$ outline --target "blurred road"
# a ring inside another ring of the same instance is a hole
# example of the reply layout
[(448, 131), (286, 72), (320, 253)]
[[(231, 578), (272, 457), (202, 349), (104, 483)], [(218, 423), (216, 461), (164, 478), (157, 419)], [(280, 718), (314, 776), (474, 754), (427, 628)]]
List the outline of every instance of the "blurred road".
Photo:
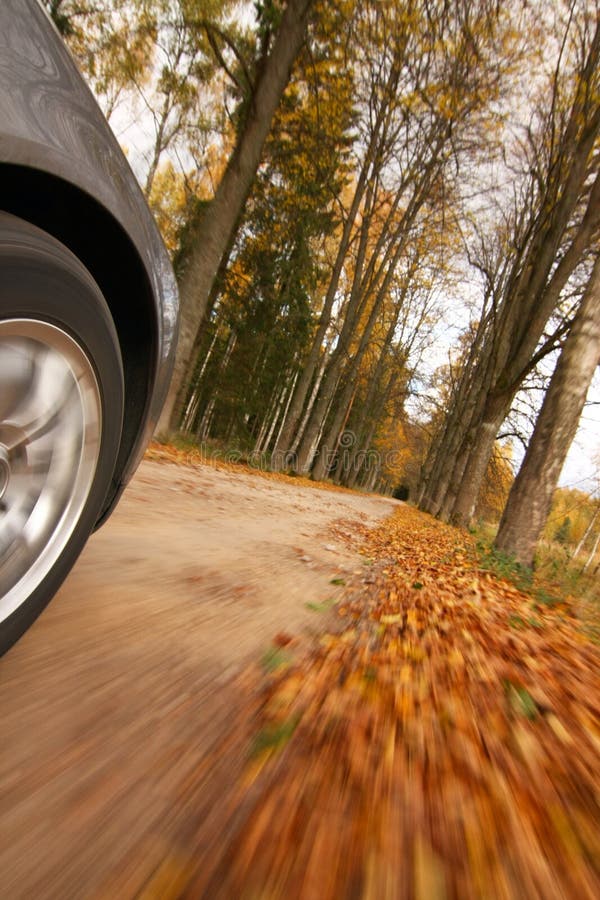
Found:
[(319, 604), (341, 591), (330, 582), (361, 567), (361, 560), (343, 543), (357, 521), (368, 525), (389, 514), (396, 501), (314, 488), (205, 466), (193, 468), (145, 460), (112, 519), (91, 540), (65, 585), (29, 633), (0, 662), (0, 707), (3, 713), (0, 752), (0, 898), (52, 898), (178, 896), (176, 874), (185, 869), (185, 821), (209, 816), (227, 774), (205, 760), (219, 758), (219, 747), (236, 714), (235, 680), (245, 663), (265, 653), (277, 633), (297, 634), (315, 625), (315, 613), (306, 604)]

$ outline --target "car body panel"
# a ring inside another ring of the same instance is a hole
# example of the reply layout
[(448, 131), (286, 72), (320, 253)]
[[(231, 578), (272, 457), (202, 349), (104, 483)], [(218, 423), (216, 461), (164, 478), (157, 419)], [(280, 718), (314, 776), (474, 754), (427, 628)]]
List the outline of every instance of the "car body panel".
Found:
[(141, 428), (118, 477), (111, 508), (138, 464), (154, 428), (165, 398), (172, 369), (177, 338), (178, 304), (177, 288), (168, 255), (140, 188), (110, 128), (63, 41), (37, 0), (2, 0), (0, 7), (0, 100), (0, 162), (30, 167), (61, 179), (85, 193), (104, 208), (126, 234), (139, 256), (153, 294), (156, 319), (156, 351), (153, 372), (147, 373), (150, 388)]

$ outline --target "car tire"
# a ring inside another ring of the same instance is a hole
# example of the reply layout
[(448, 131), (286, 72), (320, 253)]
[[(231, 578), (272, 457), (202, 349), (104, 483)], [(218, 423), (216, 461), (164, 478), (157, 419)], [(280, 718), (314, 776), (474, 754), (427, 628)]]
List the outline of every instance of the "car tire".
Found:
[(0, 654), (9, 648), (39, 615), (69, 572), (99, 518), (114, 472), (121, 435), (124, 401), (123, 371), (118, 339), (107, 304), (89, 272), (67, 248), (49, 234), (9, 214), (0, 212)]

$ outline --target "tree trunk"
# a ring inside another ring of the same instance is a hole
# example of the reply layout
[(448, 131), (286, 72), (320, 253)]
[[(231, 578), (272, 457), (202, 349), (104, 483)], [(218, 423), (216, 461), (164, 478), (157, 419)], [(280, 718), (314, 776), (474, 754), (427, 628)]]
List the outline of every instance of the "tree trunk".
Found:
[(600, 257), (598, 257), (581, 304), (567, 338), (551, 381), (521, 468), (511, 490), (494, 545), (499, 549), (514, 554), (519, 562), (528, 566), (532, 565), (537, 542), (548, 517), (553, 495), (569, 448), (575, 435), (590, 383), (600, 359)]
[(583, 548), (588, 537), (592, 532), (597, 519), (600, 514), (600, 506), (598, 506), (594, 512), (590, 521), (586, 529), (573, 554), (573, 560), (576, 559)]
[[(288, 393), (282, 418), (275, 440), (275, 446), (277, 446), (281, 433), (285, 424), (286, 419), (293, 396), (299, 374), (299, 370), (296, 370), (288, 388)], [(271, 455), (271, 465), (273, 468), (273, 452)]]
[[(275, 465), (283, 466), (287, 451), (293, 452), (298, 445), (302, 436), (298, 431), (302, 426), (302, 414), (305, 407), (305, 401), (323, 350), (323, 344), (327, 331), (330, 326), (332, 309), (337, 296), (340, 278), (346, 261), (356, 220), (367, 188), (374, 182), (377, 171), (377, 160), (381, 157), (383, 144), (386, 136), (385, 121), (388, 108), (383, 101), (379, 106), (348, 212), (344, 220), (344, 224), (316, 333), (308, 356), (299, 379), (282, 429), (274, 449)], [(388, 77), (383, 96), (393, 96), (397, 85), (399, 70), (395, 67)]]
[(161, 111), (158, 120), (153, 150), (143, 190), (144, 195), (147, 201), (149, 201), (154, 181), (162, 153), (165, 149), (164, 142), (164, 133), (167, 120), (170, 110), (170, 104), (171, 96), (169, 90), (164, 97)]
[[(204, 412), (200, 423), (198, 427), (198, 439), (201, 440), (208, 438), (217, 397), (216, 391), (214, 391)], [(220, 376), (224, 373), (228, 366), (229, 362), (237, 341), (237, 335), (235, 331), (232, 331), (229, 336), (227, 344), (222, 358), (219, 365), (218, 371)]]
[(327, 354), (329, 348), (325, 348), (317, 371), (315, 375), (310, 395), (302, 418), (299, 424), (293, 441), (290, 447), (290, 453), (294, 458), (304, 434), (305, 429), (308, 423), (315, 402), (319, 392), (322, 379), (324, 375), (328, 359)]
[[(586, 562), (582, 570), (585, 573), (590, 566), (596, 555), (598, 548), (600, 544), (600, 530), (595, 539), (593, 546)], [(597, 571), (598, 567), (597, 565), (593, 573)]]
[[(355, 393), (355, 386), (362, 360), (369, 345), (370, 339), (386, 295), (387, 285), (387, 280), (377, 297), (376, 297), (364, 330), (361, 336), (357, 351), (349, 361), (343, 373), (345, 384), (341, 395), (338, 399), (338, 408), (328, 431), (323, 441), (319, 455), (314, 466), (313, 477), (317, 480), (326, 479), (333, 460), (341, 434), (342, 423), (346, 421)], [(396, 312), (396, 318), (399, 316), (400, 304)]]
[(158, 432), (167, 432), (178, 424), (174, 420), (176, 399), (186, 372), (196, 336), (204, 314), (211, 287), (252, 184), (273, 117), (289, 78), (292, 66), (304, 40), (309, 12), (314, 0), (288, 0), (272, 47), (260, 71), (244, 122), (235, 147), (214, 198), (207, 208), (196, 229), (192, 247), (180, 283), (181, 308), (180, 331), (173, 376), (166, 402), (157, 427)]
[[(320, 394), (314, 406), (299, 447), (297, 467), (299, 472), (306, 473), (310, 470), (318, 442), (317, 435), (323, 431), (326, 411), (329, 407), (358, 324), (370, 298), (375, 297), (374, 303), (381, 305), (402, 256), (408, 244), (410, 231), (429, 193), (431, 185), (443, 162), (443, 148), (451, 132), (446, 122), (433, 126), (430, 136), (432, 145), (427, 144), (429, 158), (423, 161), (422, 169), (410, 179), (406, 178), (398, 190), (388, 211), (380, 233), (371, 249), (370, 258), (365, 267), (369, 242), (372, 238), (371, 226), (379, 200), (377, 192), (373, 186), (384, 162), (383, 151), (379, 145), (372, 161), (371, 183), (367, 182), (363, 215), (358, 235), (358, 245), (350, 295), (337, 345), (328, 363)], [(413, 191), (406, 208), (396, 222), (396, 214), (409, 182)], [(383, 138), (387, 134), (384, 122)], [(336, 288), (341, 267), (336, 276)]]
[(296, 471), (300, 474), (309, 474), (327, 415), (331, 407), (338, 384), (343, 360), (339, 357), (332, 361), (332, 365), (327, 367), (327, 377), (323, 379), (319, 393), (305, 428), (296, 453)]
[[(368, 307), (368, 302), (373, 295), (373, 302), (355, 355), (349, 360), (348, 377), (355, 378), (361, 361), (365, 353), (378, 316), (389, 291), (397, 266), (409, 240), (409, 229), (422, 203), (421, 199), (417, 202), (412, 201), (410, 211), (402, 215), (406, 229), (405, 234), (400, 227), (395, 234), (400, 236), (398, 242), (393, 243), (377, 273), (371, 282), (373, 292), (362, 282), (359, 290), (355, 290), (358, 273), (356, 271), (350, 300), (337, 345), (330, 359), (319, 397), (315, 406), (299, 449), (298, 458), (299, 471), (305, 473), (310, 470), (318, 444), (315, 440), (315, 435), (323, 431), (327, 412), (333, 399), (351, 343), (360, 324), (361, 316)], [(328, 450), (324, 447), (318, 467), (318, 479), (325, 478), (328, 470), (326, 464)], [(402, 293), (397, 315), (406, 294), (406, 288)]]
[[(498, 431), (505, 416), (505, 410), (497, 414), (491, 415), (482, 422), (477, 431), (476, 438), (468, 454), (464, 467), (454, 502), (447, 497), (443, 506), (441, 515), (445, 519), (450, 518), (453, 524), (462, 527), (467, 527), (471, 521), (483, 479), (491, 456)], [(457, 485), (453, 478), (454, 483), (451, 488)]]
[[(438, 484), (434, 514), (465, 528), (470, 521), (493, 448), (496, 435), (526, 374), (532, 367), (536, 347), (568, 277), (581, 257), (598, 221), (598, 190), (600, 179), (598, 173), (588, 199), (586, 212), (566, 252), (548, 281), (552, 255), (548, 251), (549, 245), (556, 256), (558, 241), (556, 233), (534, 252), (530, 251), (531, 266), (524, 270), (529, 273), (524, 286), (505, 298), (488, 359), (484, 356), (478, 367), (484, 371), (479, 387), (472, 380), (479, 399), (488, 395), (481, 414), (477, 412), (478, 398), (473, 402), (471, 414), (465, 417), (464, 409), (460, 416), (453, 410), (453, 419), (460, 435), (462, 421), (471, 421), (470, 434), (466, 432), (467, 455), (444, 452), (443, 459), (455, 459), (451, 475)], [(565, 213), (560, 220), (562, 232), (567, 228), (568, 221)], [(525, 278), (522, 273), (517, 280)]]
[(453, 521), (458, 525), (466, 526), (470, 521), (499, 427), (508, 411), (506, 397), (491, 395), (490, 383), (493, 367), (486, 364), (485, 371), (480, 365), (472, 381), (471, 394), (464, 405), (462, 415), (454, 418), (455, 429), (451, 447), (442, 463), (443, 478), (436, 491), (434, 514), (444, 521)]
[(474, 339), (470, 345), (466, 359), (462, 362), (457, 384), (452, 387), (452, 409), (433, 436), (420, 476), (420, 482), (418, 488), (418, 507), (424, 511), (436, 516), (445, 496), (458, 449), (470, 422), (473, 412), (474, 376), (477, 372), (477, 361), (486, 336), (486, 324), (488, 317), (486, 308), (491, 296), (487, 295), (484, 300), (484, 309)]
[(342, 438), (356, 395), (356, 376), (352, 376), (346, 379), (341, 396), (338, 400), (334, 416), (326, 436), (322, 442), (321, 450), (313, 468), (312, 477), (320, 481), (327, 478)]
[[(171, 431), (176, 431), (182, 426), (183, 416), (194, 375), (198, 365), (198, 357), (203, 341), (202, 327), (199, 327), (191, 350), (188, 357), (188, 362), (181, 381), (180, 386), (174, 401), (173, 411), (171, 417)], [(202, 317), (203, 322), (208, 320), (221, 291), (227, 268), (235, 240), (235, 233), (239, 223), (239, 218), (220, 262), (217, 273), (210, 290), (207, 304)], [(175, 265), (176, 277), (178, 273), (178, 265), (184, 270), (186, 257), (182, 256)], [(217, 324), (217, 329), (221, 326)]]
[[(385, 387), (382, 383), (386, 362), (390, 362), (390, 349), (400, 315), (396, 315), (388, 328), (384, 341), (375, 365), (369, 377), (368, 388), (358, 417), (354, 425), (354, 435), (353, 450), (348, 453), (347, 464), (340, 480), (349, 487), (353, 487), (361, 467), (361, 462), (370, 445), (373, 432), (373, 423), (379, 420), (393, 388), (401, 373), (401, 364), (396, 358), (395, 365)], [(366, 427), (369, 421), (371, 427)]]
[(220, 326), (217, 326), (208, 350), (202, 363), (200, 370), (194, 380), (194, 387), (184, 412), (182, 419), (182, 430), (189, 433), (192, 429), (195, 418), (198, 411), (198, 407), (201, 394), (201, 385), (206, 369), (211, 358), (219, 335)]
[[(489, 346), (483, 346), (481, 358), (474, 368), (470, 392), (475, 398), (455, 406), (450, 413), (448, 434), (453, 445), (441, 444), (437, 452), (437, 467), (428, 482), (426, 499), (420, 508), (465, 527), (470, 520), (498, 431), (524, 378), (533, 365), (537, 345), (567, 279), (584, 253), (585, 247), (598, 223), (598, 208), (600, 176), (597, 172), (588, 200), (586, 212), (558, 266), (549, 278), (551, 260), (548, 245), (556, 257), (558, 241), (555, 233), (541, 248), (536, 244), (530, 251), (531, 264), (516, 279), (523, 282), (519, 289), (505, 296)], [(463, 445), (469, 447), (466, 463), (456, 443), (456, 435), (465, 435)], [(562, 232), (567, 231), (568, 219), (564, 211), (560, 221)], [(479, 406), (480, 399), (488, 395), (484, 406)], [(570, 215), (575, 204), (571, 197)], [(492, 438), (491, 430), (494, 426), (496, 430)]]

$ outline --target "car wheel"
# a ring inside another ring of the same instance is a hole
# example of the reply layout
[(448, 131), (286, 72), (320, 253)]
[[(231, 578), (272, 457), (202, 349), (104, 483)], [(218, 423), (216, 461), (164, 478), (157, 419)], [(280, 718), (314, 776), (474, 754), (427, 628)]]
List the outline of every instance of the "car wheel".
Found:
[(72, 566), (97, 521), (113, 475), (121, 435), (124, 393), (122, 365), (117, 335), (106, 303), (95, 281), (78, 259), (64, 246), (48, 234), (11, 215), (0, 212), (0, 653), (12, 645), (44, 608)]

